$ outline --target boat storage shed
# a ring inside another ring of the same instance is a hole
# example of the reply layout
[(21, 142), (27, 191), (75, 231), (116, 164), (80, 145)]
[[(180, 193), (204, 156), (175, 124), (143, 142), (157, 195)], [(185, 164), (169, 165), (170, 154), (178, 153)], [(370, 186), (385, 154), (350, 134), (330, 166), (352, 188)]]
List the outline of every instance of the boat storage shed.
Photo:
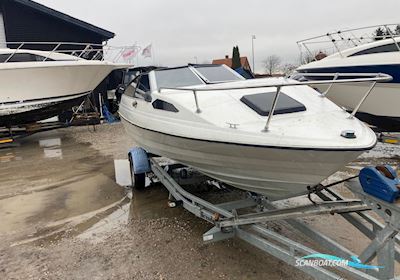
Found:
[[(0, 0), (0, 47), (6, 47), (5, 42), (68, 42), (85, 43), (100, 44), (114, 37), (114, 33), (93, 25), (70, 16), (33, 1), (27, 0)], [(48, 48), (48, 46), (37, 46), (36, 49)], [(7, 47), (12, 47), (9, 43)]]

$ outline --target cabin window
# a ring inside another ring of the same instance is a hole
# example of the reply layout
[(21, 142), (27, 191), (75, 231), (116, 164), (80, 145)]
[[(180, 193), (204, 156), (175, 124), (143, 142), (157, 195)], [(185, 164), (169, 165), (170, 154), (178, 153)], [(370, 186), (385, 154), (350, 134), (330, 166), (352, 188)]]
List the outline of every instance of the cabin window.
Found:
[[(268, 116), (275, 96), (276, 92), (271, 92), (269, 93), (263, 93), (250, 95), (246, 95), (241, 98), (241, 101), (260, 115), (263, 116)], [(282, 114), (293, 113), (297, 112), (306, 111), (306, 107), (301, 103), (283, 93), (280, 93), (276, 107), (273, 115)]]
[(388, 44), (371, 48), (357, 52), (349, 56), (356, 56), (363, 55), (380, 53), (395, 52), (399, 52), (399, 50), (396, 45), (397, 44), (391, 43), (393, 44)]
[[(55, 61), (52, 59), (47, 59), (44, 56), (36, 55), (37, 54), (21, 53), (16, 53), (7, 61), (10, 62), (38, 62), (46, 60), (47, 61)], [(9, 58), (11, 54), (0, 54), (0, 63), (4, 62)]]
[(146, 92), (150, 91), (150, 87), (149, 78), (147, 74), (141, 76), (140, 77), (137, 84), (137, 89), (139, 89), (144, 92)]
[(137, 73), (131, 72), (126, 72), (125, 74), (124, 72), (123, 82), (124, 84), (128, 84), (132, 82), (132, 81), (137, 75)]
[(152, 104), (154, 109), (157, 109), (172, 112), (179, 112), (177, 108), (172, 104), (159, 99), (156, 99)]

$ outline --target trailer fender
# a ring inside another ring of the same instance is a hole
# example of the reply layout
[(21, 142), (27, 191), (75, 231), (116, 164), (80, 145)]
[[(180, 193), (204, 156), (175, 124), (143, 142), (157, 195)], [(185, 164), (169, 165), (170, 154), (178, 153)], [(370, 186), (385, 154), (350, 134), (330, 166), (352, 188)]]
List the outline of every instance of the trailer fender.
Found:
[(129, 151), (128, 155), (131, 162), (132, 173), (135, 174), (143, 174), (151, 171), (151, 169), (149, 159), (146, 151), (143, 149), (139, 147), (135, 147), (130, 150)]

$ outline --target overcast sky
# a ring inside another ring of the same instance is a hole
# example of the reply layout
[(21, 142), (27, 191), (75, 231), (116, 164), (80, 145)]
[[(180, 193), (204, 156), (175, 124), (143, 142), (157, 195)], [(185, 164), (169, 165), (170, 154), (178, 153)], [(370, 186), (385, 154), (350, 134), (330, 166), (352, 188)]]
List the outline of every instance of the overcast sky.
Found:
[[(255, 50), (256, 70), (261, 71), (263, 67), (262, 61), (269, 55), (274, 54), (279, 55), (284, 62), (293, 63), (300, 55), (295, 41), (316, 35), (321, 35), (336, 29), (365, 26), (386, 23), (399, 23), (400, 0), (335, 0), (331, 1), (301, 0), (280, 0), (276, 1), (258, 0), (237, 1), (233, 0), (130, 0), (88, 0), (82, 1), (60, 0), (35, 0), (45, 5), (116, 33), (116, 37), (108, 44), (115, 45), (124, 45), (137, 43), (144, 47), (152, 42), (157, 64), (168, 66), (185, 64), (194, 61), (196, 56), (199, 63), (209, 62), (214, 58), (223, 58), (225, 54), (231, 55), (233, 45), (238, 45), (242, 56), (248, 56), (251, 62), (251, 34), (256, 35)], [(154, 60), (141, 58), (139, 64), (151, 64)]]

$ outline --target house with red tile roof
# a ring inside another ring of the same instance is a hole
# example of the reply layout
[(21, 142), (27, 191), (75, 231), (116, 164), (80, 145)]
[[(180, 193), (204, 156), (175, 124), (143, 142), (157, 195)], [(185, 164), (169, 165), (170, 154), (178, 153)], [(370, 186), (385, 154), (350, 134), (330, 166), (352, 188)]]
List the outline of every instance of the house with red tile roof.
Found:
[[(227, 65), (228, 67), (232, 67), (232, 58), (229, 58), (229, 57), (227, 54), (224, 59), (214, 59), (212, 62), (212, 64), (221, 65)], [(240, 60), (241, 60), (241, 64), (242, 66), (245, 70), (252, 71), (247, 57), (241, 57)]]

